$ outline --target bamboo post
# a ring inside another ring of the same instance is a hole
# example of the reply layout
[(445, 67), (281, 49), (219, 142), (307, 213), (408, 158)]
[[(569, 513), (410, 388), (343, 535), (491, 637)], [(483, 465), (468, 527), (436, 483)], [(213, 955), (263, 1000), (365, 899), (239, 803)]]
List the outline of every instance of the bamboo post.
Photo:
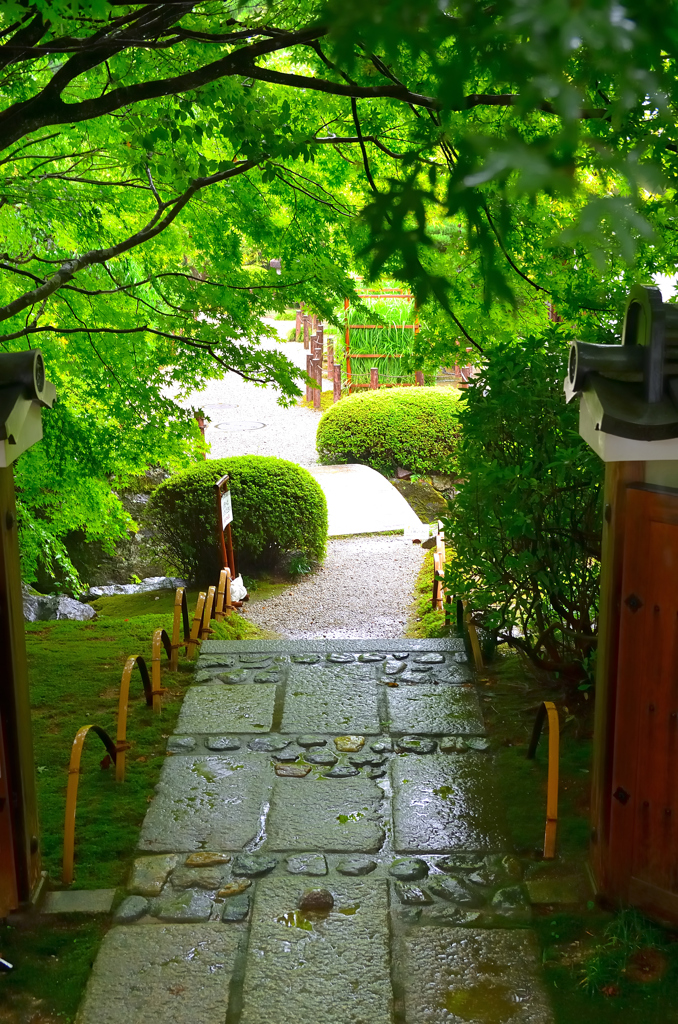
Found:
[(209, 623), (211, 622), (216, 591), (215, 585), (208, 588), (207, 597), (204, 606), (202, 620), (199, 635), (201, 640), (207, 638), (211, 631)]
[(336, 403), (341, 400), (341, 368), (340, 364), (334, 364), (333, 391), (333, 402)]
[(377, 367), (371, 367), (370, 372), (370, 390), (377, 390), (379, 387), (379, 373)]
[(206, 592), (200, 592), (197, 601), (186, 652), (189, 659), (192, 657), (200, 642), (199, 636), (199, 632), (202, 620), (202, 615), (206, 597)]
[(333, 343), (328, 340), (327, 349), (327, 376), (329, 380), (334, 380), (334, 348)]
[(302, 316), (303, 334), (303, 339), (304, 347), (307, 351), (309, 347), (309, 326), (310, 318), (307, 314)]
[[(308, 354), (306, 358), (306, 372), (308, 377), (313, 378), (313, 360), (312, 355)], [(310, 403), (312, 399), (312, 389), (310, 385), (306, 383), (306, 390), (305, 399), (307, 403)]]
[(321, 410), (322, 389), (322, 364), (321, 359), (318, 355), (314, 361), (314, 378), (317, 386), (313, 391), (313, 400), (314, 410), (319, 411)]

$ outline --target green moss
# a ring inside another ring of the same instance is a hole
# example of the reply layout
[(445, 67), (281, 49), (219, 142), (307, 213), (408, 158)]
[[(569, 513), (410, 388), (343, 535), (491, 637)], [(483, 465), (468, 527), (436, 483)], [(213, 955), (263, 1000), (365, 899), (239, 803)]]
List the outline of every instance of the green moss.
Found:
[(0, 924), (0, 951), (15, 966), (12, 971), (2, 976), (1, 984), (2, 1020), (11, 1021), (52, 1022), (54, 1013), (62, 1022), (73, 1020), (101, 940), (108, 927), (107, 922), (73, 914), (67, 918), (49, 918), (28, 916), (14, 924)]
[(362, 463), (388, 475), (393, 475), (399, 465), (419, 473), (449, 473), (454, 471), (454, 452), (458, 419), (458, 391), (433, 387), (387, 389), (351, 395), (330, 408), (322, 417), (317, 431), (317, 447), (321, 461), (327, 463)]
[(415, 586), (415, 595), (413, 603), (410, 608), (409, 619), (404, 635), (408, 638), (438, 638), (450, 635), (450, 627), (445, 625), (445, 612), (432, 608), (432, 599), (434, 572), (434, 554), (432, 550), (427, 552), (420, 569)]
[(155, 527), (160, 543), (173, 564), (192, 579), (216, 580), (221, 564), (215, 536), (216, 518), (214, 483), (222, 475), (229, 473), (234, 517), (232, 531), (239, 569), (274, 564), (282, 553), (298, 550), (316, 559), (324, 557), (327, 535), (327, 509), (323, 490), (307, 470), (293, 463), (273, 457), (243, 456), (201, 462), (163, 482), (154, 492), (147, 506), (148, 519)]

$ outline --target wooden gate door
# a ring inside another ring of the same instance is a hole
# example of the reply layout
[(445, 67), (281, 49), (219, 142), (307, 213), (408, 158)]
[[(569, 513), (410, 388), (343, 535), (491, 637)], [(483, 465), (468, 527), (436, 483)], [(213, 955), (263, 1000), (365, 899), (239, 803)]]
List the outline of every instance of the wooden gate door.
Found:
[(609, 862), (610, 895), (666, 920), (678, 922), (678, 491), (638, 485), (628, 487), (620, 616), (620, 632), (611, 798)]

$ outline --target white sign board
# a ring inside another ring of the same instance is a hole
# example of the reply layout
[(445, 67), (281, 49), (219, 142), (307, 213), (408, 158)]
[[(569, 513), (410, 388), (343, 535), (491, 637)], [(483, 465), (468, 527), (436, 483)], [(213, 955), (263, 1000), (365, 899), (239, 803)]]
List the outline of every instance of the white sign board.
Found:
[(222, 528), (225, 528), (233, 519), (231, 496), (230, 490), (221, 493), (221, 506)]

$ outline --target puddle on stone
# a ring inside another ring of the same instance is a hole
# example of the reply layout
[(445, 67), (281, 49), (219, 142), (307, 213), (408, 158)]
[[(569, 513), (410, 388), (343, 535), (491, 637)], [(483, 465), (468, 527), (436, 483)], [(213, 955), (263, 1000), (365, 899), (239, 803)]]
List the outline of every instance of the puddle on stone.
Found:
[(313, 925), (305, 914), (298, 910), (292, 911), (288, 911), (275, 918), (276, 922), (283, 924), (288, 927), (293, 927), (308, 931), (313, 931)]
[(482, 1024), (507, 1024), (515, 1014), (517, 1005), (525, 1001), (525, 995), (517, 993), (506, 985), (493, 983), (485, 983), (466, 988), (449, 989), (445, 998), (444, 1006), (447, 1011), (468, 1022), (482, 1022)]

